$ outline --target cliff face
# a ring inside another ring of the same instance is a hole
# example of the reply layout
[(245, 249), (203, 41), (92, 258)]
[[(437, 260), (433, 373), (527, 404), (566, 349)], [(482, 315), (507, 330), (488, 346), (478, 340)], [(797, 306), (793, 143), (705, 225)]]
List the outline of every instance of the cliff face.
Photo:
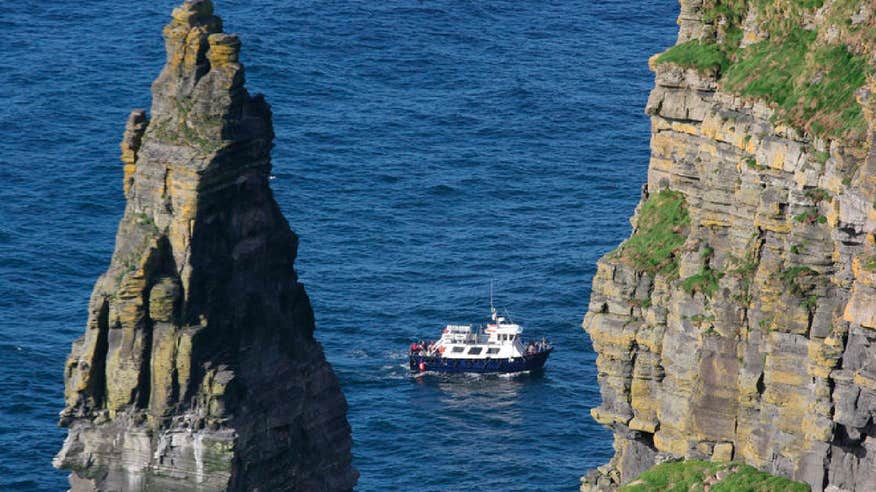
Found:
[(191, 0), (174, 10), (171, 22), (163, 29), (168, 61), (152, 88), (153, 100), (149, 118), (143, 110), (131, 113), (122, 144), (126, 206), (110, 267), (94, 286), (85, 335), (75, 341), (65, 369), (66, 403), (60, 422), (70, 431), (54, 465), (71, 471), (72, 490), (350, 490), (358, 475), (351, 465), (351, 440), (344, 398), (337, 379), (313, 336), (314, 320), (310, 302), (293, 269), (298, 242), (278, 208), (268, 184), (273, 136), (270, 108), (261, 96), (250, 96), (244, 87), (244, 71), (238, 60), (240, 42), (236, 36), (225, 34), (209, 0)]
[(608, 490), (628, 481), (657, 462), (676, 457), (743, 461), (763, 470), (807, 482), (815, 490), (872, 490), (876, 481), (876, 171), (876, 81), (871, 76), (876, 60), (876, 13), (871, 2), (840, 0), (813, 1), (681, 0), (679, 44), (650, 61), (657, 80), (646, 109), (652, 118), (651, 161), (641, 202), (632, 220), (633, 236), (599, 261), (584, 325), (597, 352), (602, 403), (591, 416), (614, 431), (615, 458), (583, 479), (582, 490)]

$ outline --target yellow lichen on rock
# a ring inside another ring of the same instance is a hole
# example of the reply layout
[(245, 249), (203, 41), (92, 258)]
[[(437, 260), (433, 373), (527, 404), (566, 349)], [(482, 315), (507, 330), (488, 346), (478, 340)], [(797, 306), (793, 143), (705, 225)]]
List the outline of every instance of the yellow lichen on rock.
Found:
[[(871, 424), (876, 406), (876, 198), (876, 123), (873, 119), (876, 96), (859, 91), (872, 142), (868, 143), (810, 134), (782, 121), (778, 104), (726, 91), (719, 72), (652, 60), (656, 83), (645, 109), (651, 117), (651, 154), (645, 198), (666, 189), (684, 196), (690, 217), (682, 246), (674, 253), (677, 266), (668, 272), (645, 271), (616, 253), (600, 260), (584, 324), (596, 351), (602, 403), (593, 415), (615, 432), (615, 455), (610, 464), (586, 476), (582, 490), (609, 490), (632, 478), (624, 470), (670, 457), (743, 461), (769, 472), (806, 481), (818, 492), (830, 484), (839, 490), (861, 490), (861, 484), (876, 482), (876, 453), (864, 452), (875, 437)], [(703, 20), (706, 11), (718, 21), (739, 7), (743, 45), (768, 39), (757, 18), (764, 13), (748, 2), (730, 4), (682, 0), (679, 43), (725, 37), (727, 25)], [(863, 23), (873, 15), (855, 14), (833, 34), (841, 37), (850, 23)], [(821, 31), (826, 17), (813, 17), (800, 29)], [(818, 11), (829, 17), (838, 0), (825, 0)], [(852, 46), (856, 53), (871, 53), (875, 50)]]
[(723, 443), (719, 443), (714, 446), (713, 452), (711, 457), (712, 461), (719, 462), (729, 462), (733, 460), (734, 445), (730, 442), (725, 442)]
[(85, 335), (74, 343), (65, 366), (65, 407), (59, 424), (68, 428), (68, 437), (52, 464), (71, 471), (71, 489), (80, 492), (102, 490), (352, 490), (358, 475), (352, 465), (350, 430), (346, 418), (346, 404), (338, 382), (315, 339), (311, 304), (293, 269), (298, 241), (275, 202), (269, 186), (273, 132), (270, 109), (264, 98), (251, 96), (244, 87), (243, 67), (238, 62), (239, 39), (223, 34), (210, 0), (188, 0), (175, 11), (164, 31), (167, 62), (152, 87), (151, 120), (142, 109), (130, 113), (120, 147), (126, 203), (109, 269), (94, 285)]
[(208, 39), (209, 45), (209, 50), (207, 53), (207, 57), (213, 67), (221, 67), (230, 64), (234, 64), (238, 63), (241, 44), (237, 36), (220, 33), (215, 34), (211, 34)]

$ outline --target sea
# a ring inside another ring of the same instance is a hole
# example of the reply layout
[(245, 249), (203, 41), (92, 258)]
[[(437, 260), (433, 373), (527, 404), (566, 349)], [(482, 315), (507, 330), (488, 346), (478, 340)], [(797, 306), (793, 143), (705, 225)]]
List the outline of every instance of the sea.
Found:
[[(297, 269), (313, 300), (319, 338), (348, 398), (359, 491), (574, 491), (587, 470), (606, 462), (612, 454), (611, 433), (590, 418), (589, 409), (600, 403), (594, 352), (581, 326), (598, 257), (615, 248), (630, 232), (629, 219), (640, 196), (649, 158), (649, 122), (643, 111), (653, 79), (646, 60), (675, 42), (678, 5), (673, 0), (525, 1), (515, 0), (259, 1), (215, 1), (227, 31), (241, 34), (249, 92), (265, 94), (273, 109), (276, 135), (271, 186), (283, 211), (300, 238)], [(67, 474), (50, 467), (66, 433), (55, 424), (63, 404), (63, 366), (72, 341), (84, 332), (89, 294), (97, 277), (107, 268), (124, 203), (119, 145), (128, 112), (150, 106), (150, 85), (165, 61), (161, 33), (175, 1), (123, 2), (104, 0), (1, 0), (0, 13), (0, 491), (65, 491)], [(414, 377), (407, 368), (406, 351), (411, 341), (437, 338), (445, 324), (484, 321), (489, 314), (491, 281), (497, 306), (526, 328), (525, 336), (549, 339), (556, 347), (543, 372), (509, 377)]]

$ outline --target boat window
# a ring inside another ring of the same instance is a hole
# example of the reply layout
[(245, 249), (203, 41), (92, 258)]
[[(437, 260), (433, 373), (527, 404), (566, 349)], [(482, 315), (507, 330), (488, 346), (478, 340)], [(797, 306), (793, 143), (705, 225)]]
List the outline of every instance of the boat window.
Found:
[(490, 354), (495, 354), (499, 352), (499, 349), (497, 348), (488, 348), (487, 353)]
[(477, 355), (481, 353), (482, 351), (482, 347), (472, 347), (471, 349), (470, 347), (468, 354), (473, 355)]
[(460, 346), (454, 346), (452, 350), (452, 352), (456, 353), (460, 353), (464, 351), (464, 347)]

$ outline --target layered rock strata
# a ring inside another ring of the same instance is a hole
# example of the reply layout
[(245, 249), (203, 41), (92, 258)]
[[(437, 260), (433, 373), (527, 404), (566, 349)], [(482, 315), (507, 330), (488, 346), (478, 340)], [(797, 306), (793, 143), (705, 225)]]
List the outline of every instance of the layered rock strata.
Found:
[[(652, 119), (651, 160), (642, 200), (632, 220), (632, 238), (600, 260), (584, 325), (596, 351), (602, 404), (590, 412), (595, 420), (613, 429), (615, 455), (609, 463), (583, 477), (581, 490), (612, 490), (660, 461), (679, 458), (743, 461), (765, 471), (804, 481), (816, 491), (876, 491), (876, 162), (876, 82), (873, 78), (856, 92), (868, 129), (857, 137), (825, 137), (781, 123), (778, 106), (757, 97), (743, 97), (722, 85), (718, 66), (707, 70), (678, 63), (659, 63), (655, 57), (656, 84), (646, 107)], [(742, 46), (764, 39), (764, 15), (753, 2), (681, 1), (679, 44), (721, 36), (724, 17), (706, 14), (730, 3), (743, 6)], [(798, 20), (801, 30), (814, 29), (835, 9), (848, 8), (852, 15), (843, 25), (863, 27), (863, 37), (834, 40), (876, 65), (871, 36), (876, 30), (873, 7), (868, 2), (823, 1)], [(843, 36), (842, 27), (820, 26), (817, 38)]]
[(90, 299), (88, 321), (84, 336), (74, 342), (65, 370), (65, 404), (60, 423), (70, 431), (53, 464), (70, 471), (71, 490), (351, 490), (358, 476), (351, 464), (351, 440), (345, 401), (337, 379), (314, 336), (314, 317), (309, 299), (293, 268), (298, 240), (283, 217), (268, 185), (273, 134), (270, 108), (262, 96), (250, 96), (244, 86), (244, 71), (238, 59), (240, 42), (236, 36), (225, 34), (209, 0), (191, 0), (176, 8), (163, 31), (168, 62), (153, 85), (151, 112), (134, 111), (128, 120), (122, 145), (126, 204), (109, 270), (98, 279)]

